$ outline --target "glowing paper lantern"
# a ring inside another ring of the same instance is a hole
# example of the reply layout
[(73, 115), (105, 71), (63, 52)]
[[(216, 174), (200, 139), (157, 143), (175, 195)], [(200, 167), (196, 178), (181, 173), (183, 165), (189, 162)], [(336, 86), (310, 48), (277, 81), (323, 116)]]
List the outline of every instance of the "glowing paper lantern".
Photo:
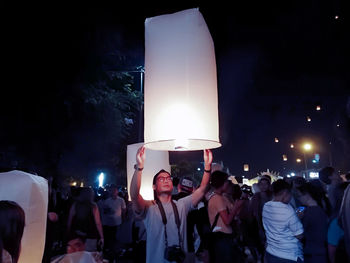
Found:
[(28, 263), (41, 262), (44, 250), (46, 230), (48, 199), (48, 187), (47, 180), (41, 177), (20, 171), (15, 170), (13, 171), (4, 173), (0, 173), (0, 200), (9, 200), (14, 201), (21, 206), (25, 213), (25, 224), (24, 231), (21, 243), (21, 251), (18, 263)]
[[(145, 151), (146, 155), (146, 159), (144, 168), (142, 174), (141, 186), (140, 193), (145, 200), (153, 200), (153, 187), (152, 189), (154, 175), (162, 169), (167, 170), (170, 174), (171, 168), (169, 162), (169, 153), (166, 151), (157, 151), (146, 149)], [(127, 145), (127, 185), (130, 199), (130, 184), (135, 170), (134, 166), (136, 163), (136, 155), (137, 151), (144, 143), (136, 143), (138, 144)]]
[(279, 142), (279, 139), (277, 137), (273, 140), (277, 143)]
[(244, 171), (249, 171), (249, 165), (248, 164), (244, 164)]
[(283, 155), (283, 161), (287, 161), (288, 159), (287, 160), (287, 155)]
[(216, 148), (221, 146), (219, 140), (217, 83), (214, 44), (204, 19), (198, 9), (189, 9), (177, 13), (148, 18), (145, 22), (145, 78), (144, 99), (145, 103), (144, 116), (144, 129), (145, 147), (156, 150), (199, 150), (207, 148)]

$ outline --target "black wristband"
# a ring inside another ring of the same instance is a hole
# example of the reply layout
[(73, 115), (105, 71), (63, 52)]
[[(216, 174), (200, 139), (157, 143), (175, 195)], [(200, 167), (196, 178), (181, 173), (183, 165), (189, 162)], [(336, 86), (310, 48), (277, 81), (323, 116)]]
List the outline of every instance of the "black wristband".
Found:
[(145, 168), (139, 168), (135, 163), (134, 167), (135, 171), (137, 169), (139, 171), (141, 171)]
[(204, 168), (204, 172), (211, 173), (211, 170), (205, 170)]

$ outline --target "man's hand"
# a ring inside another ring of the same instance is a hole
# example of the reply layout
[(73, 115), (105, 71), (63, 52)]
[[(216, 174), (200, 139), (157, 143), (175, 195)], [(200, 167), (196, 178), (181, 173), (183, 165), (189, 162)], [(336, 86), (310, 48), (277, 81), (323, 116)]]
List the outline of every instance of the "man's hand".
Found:
[(204, 150), (203, 151), (203, 158), (205, 163), (205, 167), (206, 171), (208, 169), (210, 170), (213, 159), (213, 155), (211, 151), (212, 150), (206, 149)]
[(139, 148), (136, 155), (136, 161), (138, 168), (144, 168), (144, 163), (146, 155), (145, 152), (145, 147), (143, 146)]

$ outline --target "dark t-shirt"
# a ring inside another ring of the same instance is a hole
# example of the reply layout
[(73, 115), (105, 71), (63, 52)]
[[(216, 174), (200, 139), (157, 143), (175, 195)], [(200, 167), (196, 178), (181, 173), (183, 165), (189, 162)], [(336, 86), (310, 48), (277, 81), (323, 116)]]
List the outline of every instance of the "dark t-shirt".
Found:
[(318, 206), (311, 206), (306, 208), (302, 220), (301, 219), (304, 229), (304, 255), (327, 255), (327, 225), (328, 219), (326, 214), (322, 208)]

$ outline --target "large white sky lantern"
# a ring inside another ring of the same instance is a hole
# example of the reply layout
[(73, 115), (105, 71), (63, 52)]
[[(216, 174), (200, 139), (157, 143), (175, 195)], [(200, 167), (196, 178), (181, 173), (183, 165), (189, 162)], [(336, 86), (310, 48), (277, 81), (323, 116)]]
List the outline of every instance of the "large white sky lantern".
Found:
[[(169, 155), (168, 151), (157, 151), (149, 149), (145, 150), (146, 155), (146, 159), (144, 168), (142, 173), (142, 177), (140, 193), (145, 200), (153, 200), (153, 187), (152, 189), (154, 175), (162, 169), (167, 170), (170, 174), (171, 168), (169, 162)], [(127, 184), (129, 194), (130, 192), (130, 184), (135, 170), (134, 166), (136, 163), (136, 156), (137, 150), (145, 143), (138, 143), (132, 144), (127, 146)], [(129, 196), (130, 199), (130, 193)]]
[(32, 263), (41, 262), (44, 250), (45, 242), (48, 202), (48, 187), (47, 180), (42, 177), (30, 174), (22, 171), (15, 170), (10, 172), (0, 173), (0, 200), (9, 200), (14, 201), (21, 206), (25, 213), (25, 224), (24, 231), (21, 243), (21, 251), (18, 263)]
[(157, 150), (200, 150), (220, 147), (219, 136), (217, 83), (215, 54), (213, 40), (202, 15), (197, 8), (186, 10), (172, 14), (158, 16), (146, 19), (145, 24), (145, 78), (144, 99), (145, 103), (144, 114), (144, 135), (146, 148)]

